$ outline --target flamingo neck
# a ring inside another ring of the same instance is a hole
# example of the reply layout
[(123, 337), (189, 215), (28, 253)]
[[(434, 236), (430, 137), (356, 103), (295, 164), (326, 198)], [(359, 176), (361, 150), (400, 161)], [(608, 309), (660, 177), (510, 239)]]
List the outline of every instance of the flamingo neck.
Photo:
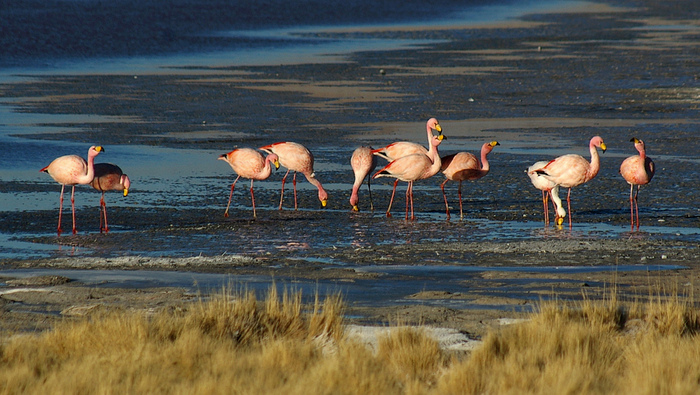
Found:
[(591, 161), (586, 179), (588, 181), (596, 176), (600, 169), (600, 161), (596, 146), (590, 143), (589, 148), (591, 156)]
[(636, 146), (636, 147), (642, 160), (644, 160), (646, 157), (645, 146), (641, 144), (640, 144)]
[(488, 172), (490, 168), (488, 163), (487, 156), (490, 151), (490, 146), (489, 144), (485, 144), (482, 148), (481, 153), (481, 161), (482, 163), (481, 170), (485, 172)]
[(305, 175), (307, 179), (310, 183), (318, 188), (318, 196), (320, 201), (328, 200), (327, 199), (328, 197), (327, 193), (322, 186), (321, 182), (312, 175)]
[(93, 181), (94, 177), (94, 159), (97, 153), (96, 151), (93, 155), (93, 153), (91, 150), (88, 154), (87, 165), (87, 173), (81, 177), (78, 183), (81, 184), (87, 184)]

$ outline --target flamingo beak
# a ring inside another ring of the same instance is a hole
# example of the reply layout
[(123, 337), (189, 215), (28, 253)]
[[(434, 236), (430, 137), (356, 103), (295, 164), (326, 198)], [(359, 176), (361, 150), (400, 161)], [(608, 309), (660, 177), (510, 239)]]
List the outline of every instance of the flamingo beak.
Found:
[(564, 217), (557, 217), (555, 221), (556, 225), (559, 227), (561, 227), (564, 221)]
[(600, 146), (601, 149), (604, 153), (607, 149), (606, 145), (605, 143), (601, 143)]
[(273, 163), (274, 165), (276, 170), (279, 169), (280, 165), (279, 160), (275, 160)]
[(439, 133), (441, 134), (442, 133), (442, 129), (440, 125), (438, 124), (435, 125), (435, 130)]
[(327, 199), (325, 199), (321, 201), (322, 205), (323, 208), (324, 206), (324, 209), (327, 205)]
[(501, 144), (497, 141), (493, 141), (490, 143), (491, 147), (494, 147)]
[(445, 139), (446, 137), (443, 135), (441, 134), (437, 136), (438, 140), (441, 141)]
[(124, 188), (123, 195), (125, 198), (128, 194), (128, 188)]
[(353, 205), (352, 210), (352, 211), (357, 212), (359, 212), (360, 211), (358, 206), (357, 205)]
[(97, 146), (96, 148), (95, 146), (95, 151), (100, 152), (105, 152), (104, 148), (101, 146)]
[(639, 143), (639, 140), (635, 137), (634, 137), (629, 141), (634, 143), (636, 143), (634, 144)]

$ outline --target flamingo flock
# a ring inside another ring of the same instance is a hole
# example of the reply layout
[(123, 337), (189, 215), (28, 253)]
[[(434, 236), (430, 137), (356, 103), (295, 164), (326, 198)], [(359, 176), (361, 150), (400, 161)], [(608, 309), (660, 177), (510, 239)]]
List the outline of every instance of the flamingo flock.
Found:
[[(378, 149), (367, 146), (358, 147), (351, 155), (350, 164), (355, 177), (349, 201), (352, 211), (360, 211), (359, 202), (360, 186), (367, 180), (370, 210), (374, 210), (370, 184), (373, 179), (387, 177), (395, 179), (386, 216), (391, 218), (391, 210), (398, 182), (406, 181), (405, 220), (414, 220), (413, 183), (442, 173), (445, 179), (440, 185), (445, 205), (446, 219), (450, 220), (450, 211), (445, 186), (449, 181), (458, 182), (460, 219), (464, 217), (462, 201), (462, 181), (477, 181), (489, 174), (490, 166), (487, 157), (500, 142), (489, 141), (481, 147), (480, 158), (470, 152), (459, 152), (441, 157), (437, 148), (445, 139), (440, 123), (434, 117), (426, 122), (427, 147), (408, 141), (395, 142)], [(296, 175), (300, 172), (318, 191), (318, 199), (324, 208), (328, 203), (328, 194), (314, 172), (314, 156), (307, 148), (296, 142), (282, 141), (257, 148), (237, 148), (217, 158), (228, 163), (237, 176), (232, 183), (224, 217), (228, 217), (235, 186), (240, 178), (249, 179), (253, 218), (257, 218), (253, 181), (266, 180), (272, 173), (273, 168), (285, 167), (287, 171), (283, 177), (278, 210), (283, 210), (285, 181), (290, 172), (294, 172), (292, 180), (293, 185), (294, 209), (298, 210)], [(549, 225), (548, 201), (551, 197), (555, 213), (554, 224), (559, 228), (568, 214), (570, 228), (572, 228), (571, 189), (595, 179), (601, 167), (598, 150), (605, 152), (607, 147), (601, 136), (594, 136), (589, 143), (590, 160), (575, 154), (563, 155), (548, 161), (539, 161), (528, 167), (526, 173), (534, 187), (541, 190), (545, 225)], [(100, 201), (100, 232), (109, 232), (104, 195), (106, 191), (117, 190), (127, 196), (132, 182), (119, 166), (108, 163), (95, 163), (95, 157), (105, 149), (100, 146), (92, 146), (88, 149), (87, 160), (77, 155), (60, 156), (39, 171), (49, 174), (61, 187), (57, 232), (60, 237), (62, 230), (63, 197), (66, 186), (71, 186), (72, 233), (77, 234), (74, 197), (76, 185), (89, 185), (102, 194)], [(647, 156), (644, 141), (632, 137), (638, 155), (627, 157), (620, 166), (620, 174), (630, 186), (630, 230), (639, 229), (638, 195), (640, 186), (648, 184), (655, 174), (655, 163)], [(567, 210), (563, 206), (559, 194), (559, 187), (567, 188)], [(380, 157), (388, 162), (375, 172)]]

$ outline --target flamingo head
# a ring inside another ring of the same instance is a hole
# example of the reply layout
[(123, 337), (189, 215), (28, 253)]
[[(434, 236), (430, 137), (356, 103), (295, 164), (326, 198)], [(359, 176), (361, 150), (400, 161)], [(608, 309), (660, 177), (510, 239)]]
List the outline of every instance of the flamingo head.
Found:
[(436, 136), (433, 136), (433, 138), (431, 142), (432, 145), (436, 147), (441, 144), (441, 143), (445, 138), (446, 140), (446, 136), (440, 134)]
[(276, 170), (280, 168), (279, 158), (277, 154), (271, 153), (273, 154), (269, 154), (266, 158), (266, 160), (270, 161), (274, 165)]
[(629, 141), (634, 143), (636, 149), (641, 153), (645, 151), (645, 145), (643, 141), (638, 139), (635, 137), (634, 137)]
[(430, 131), (434, 130), (438, 132), (440, 134), (442, 133), (442, 129), (437, 119), (435, 118), (430, 118), (427, 122), (427, 126)]
[(121, 177), (120, 183), (123, 187), (123, 193), (124, 197), (126, 197), (130, 188), (130, 184), (131, 184), (129, 177), (125, 174), (124, 173)]
[(105, 151), (103, 147), (101, 146), (91, 146), (89, 149), (88, 153), (88, 157), (93, 157), (97, 156), (100, 152), (104, 152)]
[(491, 152), (494, 147), (501, 144), (497, 141), (492, 141), (488, 143), (485, 143), (482, 148), (486, 153)]
[(593, 147), (593, 146), (601, 148), (601, 149), (604, 153), (607, 149), (606, 145), (603, 140), (600, 136), (596, 136), (592, 138), (590, 142), (590, 146)]

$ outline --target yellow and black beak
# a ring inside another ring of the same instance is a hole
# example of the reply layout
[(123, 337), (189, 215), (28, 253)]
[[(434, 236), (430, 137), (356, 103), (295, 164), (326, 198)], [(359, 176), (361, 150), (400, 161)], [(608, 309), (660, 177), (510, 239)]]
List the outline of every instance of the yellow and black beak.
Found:
[(126, 197), (128, 194), (128, 190), (129, 192), (128, 188), (125, 188), (123, 192), (123, 196)]

